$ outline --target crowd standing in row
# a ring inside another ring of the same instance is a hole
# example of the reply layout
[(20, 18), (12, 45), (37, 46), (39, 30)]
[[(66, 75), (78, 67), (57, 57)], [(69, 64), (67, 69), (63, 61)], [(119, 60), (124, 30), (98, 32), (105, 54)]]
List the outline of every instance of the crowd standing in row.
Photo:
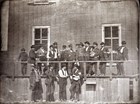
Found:
[[(42, 99), (42, 95), (43, 91), (41, 81), (41, 76), (39, 75), (43, 74), (47, 77), (46, 78), (45, 82), (47, 91), (46, 92), (46, 100), (49, 101), (54, 101), (54, 93), (55, 87), (54, 80), (55, 82), (56, 80), (59, 85), (59, 99), (62, 100), (67, 100), (66, 92), (67, 78), (69, 78), (71, 82), (70, 92), (71, 94), (70, 100), (75, 100), (73, 99), (79, 100), (79, 95), (81, 91), (81, 87), (84, 81), (83, 82), (84, 70), (84, 66), (83, 62), (77, 62), (80, 61), (94, 61), (92, 62), (87, 62), (86, 65), (86, 72), (88, 76), (91, 75), (97, 75), (97, 62), (95, 61), (101, 61), (99, 66), (100, 74), (101, 75), (105, 75), (106, 73), (106, 62), (105, 61), (109, 60), (110, 54), (110, 53), (107, 47), (105, 47), (105, 43), (103, 42), (100, 43), (101, 47), (99, 50), (98, 45), (98, 43), (94, 41), (92, 47), (88, 41), (87, 41), (83, 43), (79, 42), (81, 43), (76, 45), (76, 51), (73, 50), (73, 48), (72, 44), (68, 45), (68, 47), (65, 45), (62, 46), (62, 49), (59, 53), (58, 49), (58, 45), (56, 41), (51, 45), (50, 46), (49, 52), (46, 52), (43, 46), (40, 46), (36, 51), (35, 49), (35, 45), (32, 45), (30, 50), (29, 55), (26, 53), (24, 48), (22, 49), (18, 59), (21, 60), (21, 67), (22, 73), (24, 76), (27, 72), (27, 63), (24, 62), (27, 61), (32, 65), (32, 71), (30, 77), (30, 87), (32, 91), (32, 100), (35, 101), (41, 99)], [(122, 46), (118, 47), (117, 52), (117, 59), (120, 60), (128, 60), (128, 50), (126, 47), (126, 42), (122, 40)], [(117, 74), (120, 75), (124, 75), (124, 73), (123, 62), (117, 62)], [(51, 61), (67, 61), (61, 65), (61, 69), (59, 69), (59, 67), (58, 63), (54, 63)], [(42, 64), (41, 62), (36, 63), (36, 61), (46, 61), (50, 61), (49, 65), (45, 64), (47, 63)], [(42, 65), (44, 65), (44, 69), (42, 73)], [(72, 61), (73, 62), (68, 62), (68, 61)]]

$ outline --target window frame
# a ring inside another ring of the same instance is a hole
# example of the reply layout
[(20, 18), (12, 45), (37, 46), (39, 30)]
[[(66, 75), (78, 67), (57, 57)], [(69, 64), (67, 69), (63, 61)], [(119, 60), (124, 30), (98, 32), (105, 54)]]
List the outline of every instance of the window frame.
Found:
[[(47, 40), (47, 45), (48, 43), (47, 49), (49, 52), (50, 40), (50, 26), (33, 26), (32, 29), (32, 45), (35, 45), (35, 29), (40, 29), (47, 28), (48, 30), (48, 34), (47, 39), (43, 39), (43, 40)], [(41, 39), (36, 39), (39, 40)]]
[[(119, 39), (119, 46), (121, 46), (122, 37), (120, 36), (122, 36), (121, 33), (121, 24), (103, 24), (102, 27), (102, 42), (105, 42), (105, 30), (104, 32), (105, 27), (108, 27), (117, 26), (119, 30), (118, 34), (119, 32), (118, 36), (119, 34), (118, 38), (114, 37), (113, 39), (116, 39), (114, 38)], [(112, 44), (113, 45), (111, 40), (111, 51), (113, 50), (112, 46), (113, 48)], [(112, 35), (112, 30), (111, 32), (111, 37)], [(110, 39), (112, 40), (112, 36)]]

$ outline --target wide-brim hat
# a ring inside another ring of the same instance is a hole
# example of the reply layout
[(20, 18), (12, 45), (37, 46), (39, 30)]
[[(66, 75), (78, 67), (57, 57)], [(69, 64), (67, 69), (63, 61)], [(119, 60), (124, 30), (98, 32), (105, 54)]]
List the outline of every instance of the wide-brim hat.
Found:
[(101, 42), (100, 45), (105, 45), (105, 43), (103, 42)]

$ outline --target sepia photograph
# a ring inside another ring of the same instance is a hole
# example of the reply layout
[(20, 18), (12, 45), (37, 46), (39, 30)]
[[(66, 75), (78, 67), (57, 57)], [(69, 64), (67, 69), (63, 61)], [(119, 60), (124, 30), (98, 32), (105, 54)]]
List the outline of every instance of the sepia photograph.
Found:
[(140, 104), (140, 0), (0, 0), (0, 104)]

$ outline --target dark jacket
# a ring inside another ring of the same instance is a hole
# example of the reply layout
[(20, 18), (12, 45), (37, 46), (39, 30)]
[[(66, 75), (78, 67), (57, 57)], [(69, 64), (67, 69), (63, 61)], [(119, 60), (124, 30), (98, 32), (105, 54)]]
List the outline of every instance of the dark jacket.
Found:
[(76, 53), (72, 50), (67, 50), (67, 61), (72, 61), (76, 60)]
[(45, 84), (49, 85), (50, 84), (54, 84), (54, 82), (56, 79), (55, 73), (54, 70), (50, 71), (50, 69), (48, 69), (45, 74), (46, 74), (46, 77)]
[(100, 51), (99, 48), (92, 48), (90, 54), (90, 60), (95, 61), (99, 60), (99, 55)]
[(109, 56), (109, 52), (108, 48), (104, 47), (103, 50), (101, 47), (99, 54), (99, 58), (101, 61), (105, 61), (108, 60)]
[(83, 48), (78, 48), (76, 51), (76, 60), (83, 61), (84, 59), (84, 48), (82, 47)]
[(18, 60), (25, 61), (29, 60), (28, 59), (28, 54), (25, 52), (21, 52), (19, 55)]
[(90, 52), (91, 49), (90, 45), (86, 51), (86, 49), (87, 47), (84, 48), (84, 60), (87, 61), (89, 60)]
[(34, 64), (36, 60), (36, 55), (34, 50), (30, 50), (29, 54), (29, 58), (28, 62), (32, 64)]
[(60, 53), (60, 61), (67, 61), (68, 54), (67, 50), (62, 50)]
[[(117, 56), (118, 60), (128, 60), (128, 51), (127, 47), (120, 46), (117, 51), (118, 51), (118, 52)], [(122, 52), (121, 53), (121, 51), (122, 51)]]

